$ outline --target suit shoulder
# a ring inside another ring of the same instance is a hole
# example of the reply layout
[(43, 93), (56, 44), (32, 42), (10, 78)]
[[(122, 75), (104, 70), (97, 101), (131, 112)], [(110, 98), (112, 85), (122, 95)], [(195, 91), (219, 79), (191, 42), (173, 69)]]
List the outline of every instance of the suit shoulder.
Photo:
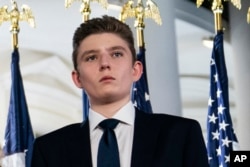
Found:
[(175, 122), (191, 123), (198, 123), (198, 121), (194, 119), (184, 117), (172, 115), (166, 114), (161, 114), (155, 113), (157, 114), (153, 114), (156, 118), (157, 119), (161, 119), (166, 121)]
[(82, 125), (82, 123), (74, 123), (76, 124), (71, 124), (58, 129), (50, 132), (41, 136), (37, 137), (36, 140), (38, 141), (42, 140), (41, 141), (51, 140), (49, 141), (57, 140), (61, 138), (65, 138), (66, 136), (66, 138), (72, 135), (77, 131), (81, 129)]
[(152, 124), (170, 125), (183, 126), (181, 127), (186, 126), (192, 125), (195, 126), (200, 126), (199, 122), (197, 120), (189, 118), (178, 116), (166, 114), (160, 113), (155, 113), (151, 114), (145, 113), (138, 111), (140, 112), (136, 112), (150, 122), (154, 123)]
[[(156, 130), (157, 129), (165, 134), (172, 134), (173, 136), (178, 135), (182, 135), (183, 137), (187, 135), (192, 134), (191, 136), (197, 136), (201, 137), (202, 131), (200, 123), (196, 120), (179, 116), (177, 116), (165, 114), (153, 113), (155, 114), (145, 114), (145, 116), (144, 120), (140, 122), (141, 126), (145, 126), (141, 124), (145, 123), (143, 124), (147, 124), (147, 128), (151, 128), (154, 130)], [(179, 133), (182, 132), (181, 134)]]

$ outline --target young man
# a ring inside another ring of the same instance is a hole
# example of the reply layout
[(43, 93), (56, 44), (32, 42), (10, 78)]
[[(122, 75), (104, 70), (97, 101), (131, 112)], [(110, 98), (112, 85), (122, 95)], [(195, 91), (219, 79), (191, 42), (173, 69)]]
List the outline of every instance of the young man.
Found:
[(119, 159), (120, 167), (207, 167), (208, 163), (205, 145), (203, 139), (200, 126), (197, 121), (163, 114), (148, 114), (135, 108), (130, 100), (132, 84), (139, 79), (142, 73), (142, 64), (136, 58), (133, 35), (129, 27), (125, 24), (112, 17), (104, 16), (101, 18), (95, 18), (81, 24), (74, 34), (73, 43), (73, 59), (74, 69), (72, 73), (72, 78), (76, 86), (86, 91), (90, 102), (90, 107), (89, 116), (84, 122), (67, 126), (36, 139), (33, 152), (32, 167), (99, 167), (98, 160), (98, 155), (99, 143), (103, 135), (103, 131), (98, 124), (107, 118), (114, 118), (120, 121), (114, 130), (118, 145)]

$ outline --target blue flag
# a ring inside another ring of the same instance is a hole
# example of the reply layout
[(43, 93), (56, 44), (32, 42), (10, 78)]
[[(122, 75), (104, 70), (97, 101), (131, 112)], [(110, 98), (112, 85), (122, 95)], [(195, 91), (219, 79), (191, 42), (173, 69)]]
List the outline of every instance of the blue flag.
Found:
[(234, 132), (229, 108), (229, 101), (228, 80), (227, 73), (224, 55), (223, 40), (223, 32), (218, 32), (214, 39), (214, 43), (210, 67), (210, 97), (208, 101), (208, 106), (207, 129), (207, 148), (210, 167), (229, 167), (229, 162), (230, 158), (229, 157), (230, 151), (234, 150), (238, 143), (236, 136)]
[(143, 73), (140, 79), (136, 82), (135, 82), (133, 90), (132, 98), (132, 102), (134, 103), (137, 108), (147, 113), (153, 113), (150, 100), (149, 97), (149, 91), (147, 79), (146, 61), (145, 56), (145, 49), (144, 47), (140, 47), (139, 49), (139, 53), (137, 55), (137, 60), (141, 61), (141, 62), (143, 66)]
[(85, 91), (83, 90), (82, 94), (83, 102), (83, 114), (85, 120), (88, 116), (89, 114), (89, 102), (88, 97)]
[(30, 167), (31, 155), (34, 137), (27, 107), (24, 89), (21, 76), (19, 64), (19, 54), (18, 49), (15, 49), (12, 54), (11, 71), (11, 80), (12, 78), (11, 91), (9, 109), (6, 128), (5, 132), (5, 136), (3, 150), (4, 154), (3, 165), (7, 167)]

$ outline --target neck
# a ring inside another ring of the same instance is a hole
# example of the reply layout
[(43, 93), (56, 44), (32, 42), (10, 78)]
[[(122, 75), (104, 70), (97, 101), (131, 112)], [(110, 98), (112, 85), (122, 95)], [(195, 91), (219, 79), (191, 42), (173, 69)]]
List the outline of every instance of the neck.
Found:
[(114, 116), (119, 110), (120, 109), (130, 101), (130, 96), (129, 98), (125, 98), (121, 100), (112, 102), (98, 103), (91, 103), (91, 108), (95, 111), (107, 118), (110, 118)]

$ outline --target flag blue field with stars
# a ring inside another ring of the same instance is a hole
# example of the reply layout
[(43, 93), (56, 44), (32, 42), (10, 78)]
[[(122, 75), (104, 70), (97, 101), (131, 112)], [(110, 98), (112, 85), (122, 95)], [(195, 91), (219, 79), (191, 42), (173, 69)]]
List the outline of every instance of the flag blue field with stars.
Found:
[(11, 77), (12, 81), (11, 86), (11, 91), (9, 109), (6, 128), (5, 132), (5, 136), (3, 148), (4, 155), (3, 162), (3, 167), (30, 167), (32, 149), (34, 138), (33, 132), (29, 116), (25, 95), (22, 79), (19, 66), (19, 54), (18, 49), (14, 49), (12, 54), (11, 71)]
[(210, 167), (229, 167), (230, 151), (234, 150), (238, 144), (236, 136), (234, 132), (230, 112), (228, 82), (227, 72), (225, 60), (224, 56), (223, 39), (223, 32), (218, 32), (214, 39), (214, 43), (211, 60), (210, 69), (210, 96), (208, 102), (207, 132), (207, 149)]
[(143, 47), (139, 47), (139, 52), (137, 55), (137, 60), (141, 61), (141, 62), (143, 66), (143, 73), (140, 79), (136, 82), (134, 84), (132, 96), (132, 101), (137, 108), (147, 113), (153, 113), (149, 96), (149, 91), (147, 79), (146, 61), (145, 58), (145, 48)]

